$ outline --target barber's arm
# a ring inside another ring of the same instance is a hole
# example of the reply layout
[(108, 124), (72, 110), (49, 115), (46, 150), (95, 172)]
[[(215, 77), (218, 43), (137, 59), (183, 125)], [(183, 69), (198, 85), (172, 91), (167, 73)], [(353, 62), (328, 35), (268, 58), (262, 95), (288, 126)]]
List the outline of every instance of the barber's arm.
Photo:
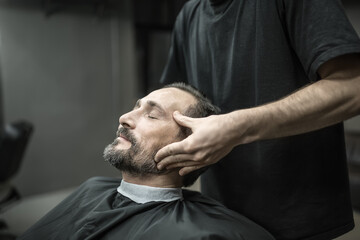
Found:
[(315, 130), (332, 125), (360, 114), (360, 54), (355, 54), (339, 56), (323, 64), (318, 70), (320, 80), (299, 90), (284, 98), (272, 103), (253, 108), (239, 110), (226, 114), (195, 119), (184, 116), (178, 113), (174, 113), (174, 118), (180, 125), (191, 128), (193, 133), (181, 142), (171, 144), (159, 150), (155, 157), (159, 169), (181, 167), (179, 174), (184, 175), (194, 170), (217, 162), (231, 151), (234, 146), (261, 140), (295, 135)]

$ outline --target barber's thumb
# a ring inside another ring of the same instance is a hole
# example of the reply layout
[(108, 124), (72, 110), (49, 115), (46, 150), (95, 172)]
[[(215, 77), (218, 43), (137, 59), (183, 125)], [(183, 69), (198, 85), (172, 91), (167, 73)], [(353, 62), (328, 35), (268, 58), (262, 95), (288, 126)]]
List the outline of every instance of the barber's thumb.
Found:
[(186, 127), (191, 127), (191, 118), (183, 115), (180, 112), (176, 111), (173, 114), (173, 116), (176, 122), (180, 125)]

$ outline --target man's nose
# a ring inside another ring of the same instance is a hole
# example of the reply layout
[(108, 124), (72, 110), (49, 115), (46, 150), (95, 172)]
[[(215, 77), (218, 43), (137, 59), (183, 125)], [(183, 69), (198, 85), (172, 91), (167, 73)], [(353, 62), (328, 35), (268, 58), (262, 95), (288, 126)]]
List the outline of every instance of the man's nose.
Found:
[(127, 112), (129, 113), (124, 114), (119, 118), (119, 122), (123, 127), (132, 129), (135, 128), (135, 122), (131, 113), (132, 112)]

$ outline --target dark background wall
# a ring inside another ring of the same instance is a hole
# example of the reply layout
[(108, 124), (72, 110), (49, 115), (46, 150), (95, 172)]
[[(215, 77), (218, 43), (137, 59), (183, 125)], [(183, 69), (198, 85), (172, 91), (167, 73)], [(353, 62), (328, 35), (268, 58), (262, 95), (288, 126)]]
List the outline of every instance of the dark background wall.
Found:
[[(343, 3), (347, 14), (350, 20), (358, 34), (359, 36), (360, 34), (360, 1), (356, 0), (343, 0)], [(359, 131), (360, 133), (360, 115), (356, 117), (351, 119), (345, 122), (345, 126), (347, 130), (354, 131)]]
[(34, 124), (35, 130), (27, 150), (20, 170), (13, 181), (23, 196), (77, 185), (91, 176), (100, 175), (115, 175), (119, 173), (102, 160), (103, 148), (114, 140), (120, 114), (126, 112), (135, 101), (138, 93), (135, 67), (134, 32), (130, 1), (120, 1), (118, 10), (102, 16), (93, 10), (93, 6), (82, 5), (72, 6), (52, 4), (45, 6), (36, 2), (16, 1), (0, 1), (0, 58), (2, 73), (4, 108), (5, 122), (9, 123), (19, 119), (26, 119)]

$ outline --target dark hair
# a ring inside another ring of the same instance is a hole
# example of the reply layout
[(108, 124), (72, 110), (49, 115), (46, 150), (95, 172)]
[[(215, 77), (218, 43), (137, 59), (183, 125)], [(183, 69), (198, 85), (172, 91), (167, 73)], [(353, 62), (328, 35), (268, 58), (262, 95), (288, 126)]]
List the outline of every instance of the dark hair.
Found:
[[(180, 82), (169, 84), (162, 88), (176, 88), (182, 90), (191, 94), (197, 101), (197, 103), (189, 106), (183, 114), (189, 117), (196, 118), (206, 117), (212, 115), (220, 113), (220, 108), (211, 103), (211, 101), (207, 98), (205, 94), (201, 92), (193, 86)], [(188, 174), (183, 177), (183, 186), (186, 187), (191, 186), (197, 180), (199, 176), (209, 168), (209, 166), (207, 166), (194, 171)], [(179, 134), (184, 138), (185, 138), (191, 134), (191, 130), (185, 127), (181, 127)]]

